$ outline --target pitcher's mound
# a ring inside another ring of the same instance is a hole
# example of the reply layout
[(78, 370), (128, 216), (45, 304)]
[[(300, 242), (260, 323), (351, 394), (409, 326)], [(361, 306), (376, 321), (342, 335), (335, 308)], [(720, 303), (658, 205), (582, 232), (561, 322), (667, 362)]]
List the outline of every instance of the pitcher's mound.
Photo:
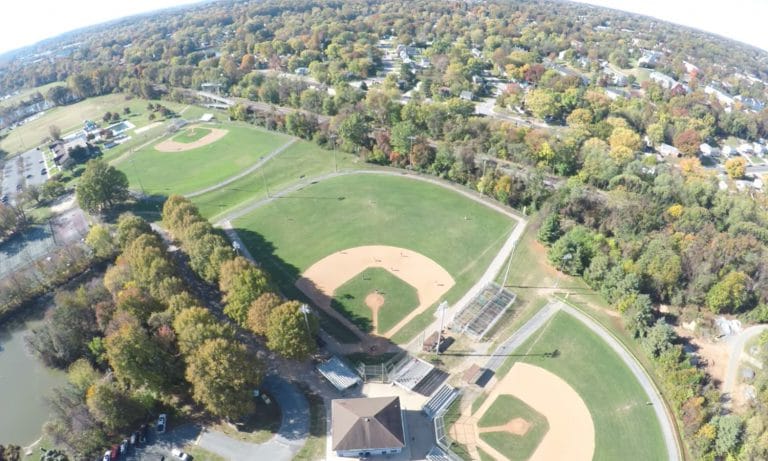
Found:
[(531, 426), (529, 422), (522, 418), (517, 417), (510, 421), (506, 426), (506, 431), (519, 436), (523, 436), (527, 433)]

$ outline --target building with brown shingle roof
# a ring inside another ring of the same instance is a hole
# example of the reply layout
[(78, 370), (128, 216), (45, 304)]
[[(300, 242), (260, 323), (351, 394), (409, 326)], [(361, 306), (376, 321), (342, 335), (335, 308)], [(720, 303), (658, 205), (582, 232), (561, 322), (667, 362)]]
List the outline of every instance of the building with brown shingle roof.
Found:
[(404, 421), (400, 405), (399, 397), (379, 397), (372, 398), (337, 399), (332, 401), (332, 413), (331, 417), (332, 431), (332, 448), (338, 456), (347, 457), (367, 457), (376, 455), (400, 453), (405, 446), (405, 436)]

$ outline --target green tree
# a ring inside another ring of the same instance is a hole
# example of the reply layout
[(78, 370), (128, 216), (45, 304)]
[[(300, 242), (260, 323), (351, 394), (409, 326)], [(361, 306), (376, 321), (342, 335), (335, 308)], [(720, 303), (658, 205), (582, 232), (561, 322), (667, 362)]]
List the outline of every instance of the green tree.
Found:
[(92, 213), (105, 211), (124, 200), (128, 198), (128, 181), (125, 174), (99, 159), (93, 159), (88, 162), (77, 186), (76, 191), (77, 200), (80, 207)]
[(89, 231), (85, 241), (91, 248), (95, 256), (100, 259), (106, 259), (114, 256), (117, 249), (107, 226), (102, 224), (95, 224)]
[(584, 226), (575, 226), (567, 232), (555, 242), (548, 252), (548, 259), (554, 266), (566, 273), (573, 275), (581, 275), (586, 268), (589, 267), (591, 260), (598, 250), (599, 236)]
[(409, 155), (414, 145), (417, 138), (418, 131), (415, 125), (409, 121), (404, 121), (395, 124), (392, 128), (390, 142), (394, 150), (399, 153), (405, 155)]
[(90, 413), (110, 431), (115, 432), (127, 430), (135, 423), (144, 416), (144, 411), (140, 404), (131, 397), (125, 390), (120, 388), (113, 382), (102, 381), (91, 386), (88, 390), (86, 396), (86, 402)]
[(147, 386), (150, 390), (161, 393), (169, 390), (169, 386), (178, 378), (178, 365), (172, 355), (151, 338), (143, 328), (141, 328), (135, 320), (131, 322), (126, 322), (106, 338), (106, 351), (107, 357), (116, 377), (121, 381), (136, 387)]
[(672, 347), (672, 344), (676, 337), (675, 333), (671, 326), (667, 324), (664, 319), (658, 319), (656, 323), (648, 331), (646, 337), (642, 340), (642, 345), (648, 354), (653, 357), (658, 357), (664, 352)]
[(739, 416), (735, 414), (728, 414), (730, 415), (716, 416), (716, 421), (717, 435), (714, 444), (715, 452), (721, 456), (731, 455), (735, 454), (740, 444), (743, 430), (743, 422)]
[(559, 239), (562, 234), (559, 213), (555, 211), (551, 213), (544, 219), (537, 235), (538, 240), (545, 245), (551, 245)]
[(557, 118), (560, 116), (562, 109), (560, 105), (556, 94), (548, 89), (533, 89), (525, 96), (525, 105), (531, 112), (535, 116), (542, 119)]
[(750, 303), (752, 296), (749, 288), (751, 280), (747, 274), (739, 271), (731, 271), (710, 289), (706, 298), (706, 302), (709, 309), (716, 313), (735, 313), (747, 307)]
[(142, 218), (130, 212), (127, 212), (120, 215), (117, 222), (116, 241), (118, 245), (121, 249), (125, 249), (127, 245), (143, 234), (152, 234), (153, 232), (149, 223)]
[(68, 380), (78, 391), (84, 395), (88, 389), (98, 381), (101, 377), (100, 373), (94, 369), (90, 362), (84, 358), (80, 358), (70, 365), (67, 376)]
[(302, 313), (302, 305), (296, 301), (289, 301), (273, 309), (268, 318), (268, 326), (266, 334), (268, 348), (288, 358), (299, 360), (306, 358), (316, 350), (315, 336), (318, 330), (318, 322), (314, 315)]
[(264, 272), (242, 257), (237, 257), (232, 260), (226, 261), (221, 265), (219, 284), (221, 290), (224, 294), (225, 307), (224, 312), (242, 326), (246, 326), (249, 305), (269, 288), (269, 283)]
[(342, 141), (354, 148), (367, 145), (367, 140), (370, 129), (364, 117), (357, 113), (352, 113), (341, 122), (338, 127), (338, 133)]
[(185, 354), (189, 354), (195, 351), (205, 342), (210, 339), (223, 338), (231, 339), (232, 333), (226, 326), (219, 322), (209, 310), (201, 307), (190, 307), (180, 311), (173, 322), (173, 327), (176, 334), (180, 350)]
[(222, 338), (208, 340), (189, 357), (186, 377), (192, 386), (192, 394), (195, 400), (204, 405), (212, 414), (234, 420), (240, 419), (254, 410), (252, 391), (259, 388), (262, 376), (261, 366), (257, 358), (242, 345)]

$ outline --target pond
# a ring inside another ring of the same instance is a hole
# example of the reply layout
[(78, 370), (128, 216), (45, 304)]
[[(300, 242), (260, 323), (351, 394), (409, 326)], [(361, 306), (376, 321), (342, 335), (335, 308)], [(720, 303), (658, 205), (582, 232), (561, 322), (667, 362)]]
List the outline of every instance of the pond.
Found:
[(49, 409), (44, 397), (50, 394), (52, 389), (65, 382), (66, 376), (64, 372), (48, 368), (40, 361), (27, 351), (23, 337), (33, 328), (41, 324), (43, 313), (42, 308), (39, 312), (22, 319), (17, 318), (0, 325), (0, 444), (12, 443), (17, 445), (28, 446), (34, 442), (41, 436), (43, 423), (49, 418)]

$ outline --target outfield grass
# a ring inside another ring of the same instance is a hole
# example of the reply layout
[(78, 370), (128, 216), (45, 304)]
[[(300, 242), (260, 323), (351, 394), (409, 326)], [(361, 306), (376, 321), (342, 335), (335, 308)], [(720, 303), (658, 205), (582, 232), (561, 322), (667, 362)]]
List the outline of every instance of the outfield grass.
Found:
[[(43, 116), (14, 129), (0, 143), (0, 148), (12, 153), (23, 151), (41, 144), (43, 140), (50, 136), (49, 127), (54, 125), (61, 129), (63, 135), (82, 128), (84, 120), (90, 119), (98, 123), (102, 123), (102, 117), (107, 111), (118, 112), (137, 127), (142, 127), (149, 123), (149, 112), (147, 106), (150, 101), (137, 98), (131, 98), (124, 94), (112, 94), (87, 99), (72, 105), (57, 107), (45, 112)], [(180, 104), (166, 101), (159, 101), (162, 105), (176, 112), (180, 111), (184, 106)], [(122, 115), (125, 107), (129, 107), (132, 112), (128, 115)], [(127, 135), (132, 135), (133, 131), (129, 131)]]
[(188, 128), (178, 134), (172, 138), (172, 141), (182, 143), (192, 143), (197, 141), (201, 139), (207, 135), (211, 133), (211, 129), (206, 128), (197, 126)]
[(334, 171), (334, 154), (338, 169), (348, 169), (357, 167), (357, 159), (349, 154), (324, 149), (313, 143), (299, 140), (272, 159), (257, 171), (238, 180), (224, 187), (192, 199), (202, 214), (212, 221), (215, 221), (227, 213), (235, 210), (253, 200), (267, 197), (267, 188), (273, 192), (304, 179)]
[(147, 146), (130, 155), (127, 161), (121, 162), (118, 166), (128, 177), (132, 189), (142, 189), (148, 194), (167, 195), (188, 193), (217, 183), (237, 174), (257, 162), (262, 157), (289, 141), (289, 136), (249, 126), (236, 124), (220, 126), (229, 131), (226, 136), (211, 144), (183, 152), (159, 152), (152, 146)]
[[(576, 319), (564, 313), (557, 313), (548, 324), (523, 344), (498, 372), (500, 377), (517, 361), (527, 362), (553, 372), (569, 383), (585, 402), (592, 416), (595, 428), (596, 443), (594, 460), (606, 460), (625, 459), (629, 456), (634, 460), (657, 460), (666, 458), (666, 451), (660, 425), (652, 406), (647, 406), (648, 396), (630, 371), (615, 352), (602, 340)], [(542, 353), (555, 351), (559, 352), (555, 358), (540, 357)]]
[[(478, 279), (502, 245), (515, 223), (502, 214), (476, 203), (457, 193), (435, 185), (396, 176), (360, 174), (334, 178), (314, 184), (262, 207), (234, 222), (238, 232), (258, 261), (262, 262), (287, 294), (298, 294), (292, 285), (300, 274), (315, 262), (334, 252), (362, 245), (387, 245), (411, 249), (433, 259), (450, 273), (457, 282), (444, 298), (451, 302), (455, 301)], [(434, 317), (430, 309), (395, 335), (394, 341), (402, 343), (412, 338)]]
[(512, 461), (527, 460), (533, 453), (549, 429), (549, 425), (545, 417), (522, 401), (510, 395), (499, 395), (479, 421), (478, 427), (484, 428), (504, 425), (516, 418), (521, 418), (528, 422), (530, 426), (526, 434), (521, 436), (506, 431), (481, 433), (479, 437)]
[(384, 302), (379, 311), (378, 320), (378, 334), (388, 331), (418, 306), (418, 297), (416, 289), (388, 271), (382, 268), (369, 268), (358, 274), (336, 290), (332, 306), (351, 320), (363, 331), (371, 332), (373, 319), (372, 312), (365, 302), (366, 296), (377, 290), (384, 298)]

